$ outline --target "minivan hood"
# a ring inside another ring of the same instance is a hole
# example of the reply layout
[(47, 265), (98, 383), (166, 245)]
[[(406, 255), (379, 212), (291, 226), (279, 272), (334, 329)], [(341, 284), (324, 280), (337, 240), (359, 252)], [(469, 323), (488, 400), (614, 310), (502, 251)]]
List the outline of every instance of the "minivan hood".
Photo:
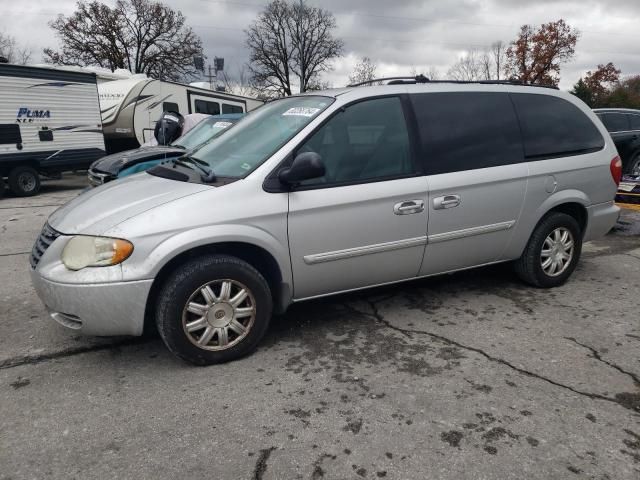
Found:
[(150, 209), (174, 200), (212, 188), (202, 184), (176, 181), (142, 173), (108, 183), (102, 186), (86, 191), (53, 213), (48, 220), (50, 227), (64, 234), (87, 234), (98, 235), (126, 220), (142, 213)]
[(185, 150), (179, 147), (165, 146), (151, 146), (147, 147), (141, 147), (137, 149), (124, 151), (105, 156), (99, 159), (92, 164), (90, 168), (96, 171), (117, 175), (121, 170), (140, 163), (153, 160), (158, 160), (166, 158), (174, 158), (185, 154)]

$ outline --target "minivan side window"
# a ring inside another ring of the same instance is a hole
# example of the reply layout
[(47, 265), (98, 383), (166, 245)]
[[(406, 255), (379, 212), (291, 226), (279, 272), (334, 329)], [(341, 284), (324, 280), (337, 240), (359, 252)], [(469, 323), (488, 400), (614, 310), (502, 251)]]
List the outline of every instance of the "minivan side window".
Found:
[(398, 97), (386, 97), (364, 101), (348, 106), (336, 114), (297, 149), (297, 153), (312, 151), (320, 155), (325, 165), (326, 173), (324, 177), (301, 182), (303, 186), (336, 184), (382, 180), (414, 174), (409, 138), (401, 102)]
[(523, 162), (523, 151), (520, 131), (514, 109), (508, 94), (504, 93), (478, 92), (450, 92), (446, 93), (427, 93), (410, 95), (417, 120), (427, 174), (437, 174), (476, 169)]
[(579, 108), (568, 101), (555, 96), (536, 94), (511, 94), (519, 118), (523, 136), (525, 158), (532, 160), (583, 154), (600, 150), (604, 147), (604, 140), (598, 129), (592, 122)]

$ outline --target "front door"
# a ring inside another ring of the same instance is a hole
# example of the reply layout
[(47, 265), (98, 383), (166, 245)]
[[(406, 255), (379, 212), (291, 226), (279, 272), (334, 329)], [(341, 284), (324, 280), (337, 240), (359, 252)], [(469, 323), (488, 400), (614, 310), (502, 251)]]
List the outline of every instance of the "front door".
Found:
[(294, 298), (299, 299), (406, 279), (417, 276), (426, 244), (427, 212), (426, 179), (419, 173), (414, 161), (401, 98), (394, 96), (367, 100), (347, 106), (334, 115), (297, 149), (297, 153), (312, 151), (320, 154), (326, 167), (325, 177), (307, 181), (290, 193), (288, 226), (290, 250), (294, 282)]

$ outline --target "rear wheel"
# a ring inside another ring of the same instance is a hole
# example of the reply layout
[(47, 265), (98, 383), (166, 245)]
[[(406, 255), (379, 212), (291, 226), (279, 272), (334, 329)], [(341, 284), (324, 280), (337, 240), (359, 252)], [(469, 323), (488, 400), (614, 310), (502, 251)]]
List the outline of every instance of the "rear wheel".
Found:
[(5, 184), (4, 180), (1, 175), (0, 178), (0, 199), (4, 196), (5, 190)]
[(176, 269), (167, 279), (159, 292), (156, 307), (156, 322), (160, 336), (171, 352), (188, 362), (199, 365), (207, 365), (229, 361), (245, 355), (253, 351), (266, 332), (271, 317), (272, 299), (268, 284), (259, 272), (249, 264), (237, 258), (225, 255), (207, 255), (190, 261)]
[(515, 262), (516, 273), (523, 281), (537, 287), (544, 288), (555, 287), (564, 284), (574, 270), (580, 257), (582, 244), (582, 233), (576, 220), (569, 215), (558, 212), (552, 212), (542, 219), (534, 231), (520, 259)]
[(9, 174), (8, 180), (10, 189), (14, 195), (23, 197), (36, 195), (40, 189), (40, 179), (36, 170), (31, 167), (24, 166), (13, 168)]

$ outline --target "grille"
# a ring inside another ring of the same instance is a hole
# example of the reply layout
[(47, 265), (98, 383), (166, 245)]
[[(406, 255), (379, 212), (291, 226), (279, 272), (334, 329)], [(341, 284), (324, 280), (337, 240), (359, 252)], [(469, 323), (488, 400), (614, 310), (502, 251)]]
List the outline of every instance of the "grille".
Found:
[(43, 228), (41, 233), (34, 245), (30, 257), (30, 263), (32, 268), (35, 269), (44, 253), (54, 240), (60, 236), (60, 233), (54, 230), (46, 223)]

